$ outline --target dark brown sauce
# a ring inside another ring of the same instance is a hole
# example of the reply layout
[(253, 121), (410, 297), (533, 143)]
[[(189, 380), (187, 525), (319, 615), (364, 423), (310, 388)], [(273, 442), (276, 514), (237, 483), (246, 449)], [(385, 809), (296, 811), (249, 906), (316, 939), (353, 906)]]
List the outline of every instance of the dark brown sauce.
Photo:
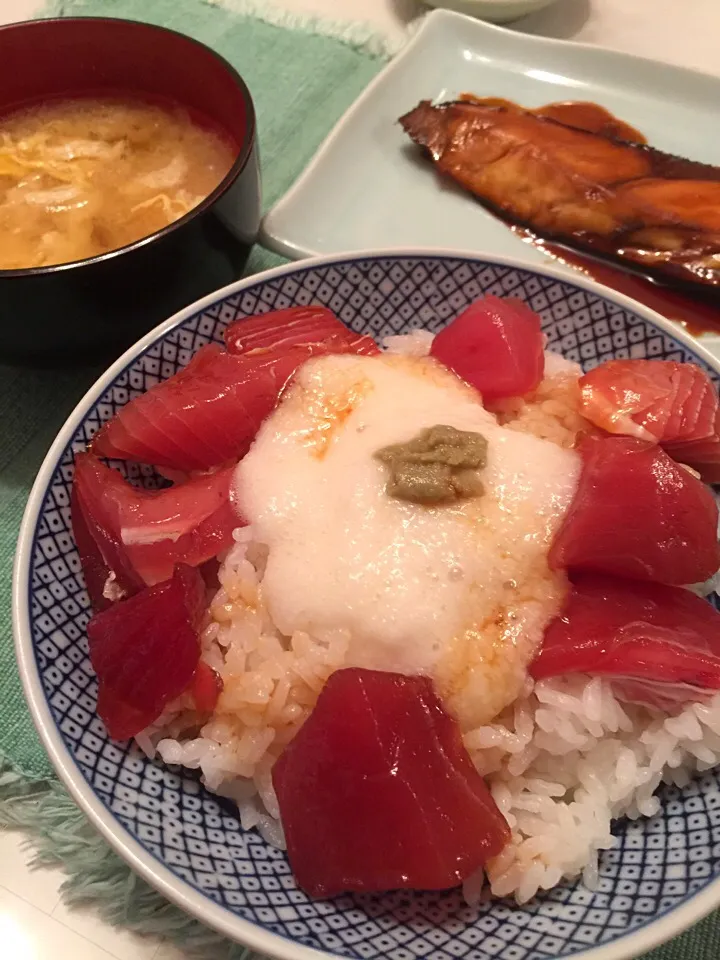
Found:
[(579, 101), (554, 102), (534, 109), (528, 109), (504, 98), (486, 97), (478, 97), (472, 94), (462, 93), (459, 100), (476, 103), (481, 105), (532, 114), (536, 116), (551, 119), (569, 126), (607, 137), (646, 145), (647, 141), (642, 133), (614, 115), (604, 107), (593, 102)]
[[(579, 252), (562, 244), (540, 238), (531, 231), (505, 220), (508, 226), (523, 240), (559, 262), (571, 266), (600, 283), (639, 302), (670, 320), (680, 323), (690, 333), (695, 336), (708, 332), (720, 333), (720, 296), (714, 291), (688, 292), (662, 284), (641, 274)], [(607, 137), (643, 144), (648, 143), (643, 134), (596, 103), (581, 101), (556, 102), (530, 110), (506, 99), (462, 94), (459, 99), (488, 106), (529, 113)]]
[(678, 322), (694, 337), (707, 332), (720, 333), (720, 297), (715, 303), (711, 293), (705, 298), (663, 285), (648, 278), (578, 252), (558, 243), (547, 241), (534, 235), (530, 230), (508, 224), (516, 235), (543, 253), (564, 264), (571, 266), (600, 283), (635, 300), (670, 320)]

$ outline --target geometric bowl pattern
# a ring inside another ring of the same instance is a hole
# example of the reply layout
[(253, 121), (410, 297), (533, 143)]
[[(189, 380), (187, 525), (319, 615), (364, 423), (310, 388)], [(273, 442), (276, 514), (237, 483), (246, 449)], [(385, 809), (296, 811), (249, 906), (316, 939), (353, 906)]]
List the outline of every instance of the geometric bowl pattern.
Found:
[[(314, 903), (296, 888), (285, 855), (267, 845), (255, 831), (244, 832), (230, 803), (208, 794), (194, 774), (149, 761), (133, 746), (111, 742), (95, 714), (96, 682), (89, 662), (85, 632), (89, 607), (70, 527), (70, 490), (73, 456), (128, 399), (182, 368), (201, 345), (220, 339), (225, 325), (239, 317), (299, 304), (324, 304), (356, 331), (379, 337), (420, 327), (437, 331), (482, 293), (520, 297), (541, 315), (550, 347), (589, 368), (609, 358), (648, 357), (697, 362), (717, 378), (712, 362), (672, 328), (660, 329), (629, 305), (587, 282), (482, 259), (449, 256), (391, 254), (295, 264), (225, 289), (151, 334), (113, 368), (73, 414), (38, 478), (23, 528), (16, 584), (16, 623), (18, 651), (36, 721), (65, 779), (122, 853), (133, 838), (136, 862), (165, 891), (226, 932), (280, 957), (304, 956), (298, 945), (357, 960), (550, 960), (621, 940), (692, 898), (720, 875), (720, 778), (710, 773), (681, 790), (665, 790), (662, 812), (649, 821), (617, 823), (618, 848), (603, 855), (598, 889), (592, 893), (580, 884), (564, 885), (521, 908), (507, 901), (469, 908), (458, 893), (343, 897)], [(152, 473), (131, 465), (127, 475), (148, 486), (156, 482)], [(241, 920), (277, 936), (262, 938)]]

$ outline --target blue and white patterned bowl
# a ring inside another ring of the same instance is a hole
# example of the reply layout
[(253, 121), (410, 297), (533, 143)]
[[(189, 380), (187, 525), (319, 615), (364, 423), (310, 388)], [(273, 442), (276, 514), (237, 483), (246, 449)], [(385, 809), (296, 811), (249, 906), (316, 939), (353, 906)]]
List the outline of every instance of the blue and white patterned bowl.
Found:
[(51, 759), (78, 803), (117, 851), (150, 882), (179, 905), (232, 938), (282, 960), (318, 960), (327, 954), (361, 960), (547, 960), (562, 957), (613, 960), (634, 957), (686, 928), (720, 903), (720, 774), (707, 774), (683, 790), (666, 790), (661, 814), (648, 821), (617, 824), (618, 847), (602, 858), (599, 888), (593, 893), (579, 884), (561, 886), (521, 909), (508, 901), (469, 908), (457, 893), (344, 897), (315, 904), (296, 888), (285, 854), (269, 847), (254, 831), (243, 832), (231, 806), (207, 793), (194, 775), (146, 760), (135, 747), (111, 742), (95, 714), (96, 682), (89, 662), (85, 632), (89, 606), (70, 529), (69, 496), (74, 452), (83, 448), (101, 424), (138, 392), (175, 373), (202, 344), (221, 339), (224, 326), (238, 317), (299, 304), (326, 304), (353, 329), (378, 337), (419, 327), (437, 330), (483, 293), (519, 296), (540, 313), (551, 347), (588, 368), (612, 357), (652, 357), (697, 362), (718, 380), (720, 365), (689, 337), (644, 308), (583, 278), (571, 281), (557, 273), (481, 257), (426, 251), (336, 256), (283, 267), (225, 288), (169, 319), (120, 358), (79, 403), (50, 450), (31, 493), (19, 539), (14, 582), (14, 624), (18, 660), (30, 708)]

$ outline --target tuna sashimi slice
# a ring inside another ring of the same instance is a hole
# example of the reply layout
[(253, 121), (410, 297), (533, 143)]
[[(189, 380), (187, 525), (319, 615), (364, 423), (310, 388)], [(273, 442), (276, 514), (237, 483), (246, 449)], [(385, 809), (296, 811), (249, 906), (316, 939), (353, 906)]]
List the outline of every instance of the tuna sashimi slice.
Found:
[(527, 394), (536, 388), (543, 377), (544, 365), (544, 341), (539, 317), (522, 301), (512, 298), (503, 299), (489, 295), (476, 301), (435, 337), (431, 349), (431, 355), (480, 392), (484, 400), (489, 401)]
[(104, 496), (103, 478), (107, 476), (109, 490), (119, 481), (125, 484), (120, 475), (101, 464), (89, 454), (77, 454), (75, 461), (75, 469), (71, 497), (71, 514), (73, 534), (80, 558), (87, 591), (93, 610), (98, 611), (107, 607), (115, 600), (132, 595), (144, 586), (143, 580), (134, 568), (120, 537), (120, 528), (116, 518), (111, 499)]
[(549, 559), (552, 569), (569, 568), (679, 585), (704, 582), (720, 568), (720, 549), (717, 538), (718, 509), (711, 491), (687, 470), (676, 463), (656, 444), (629, 437), (586, 438), (580, 445), (582, 469), (576, 494), (550, 550)]
[(197, 476), (158, 492), (148, 492), (141, 498), (122, 498), (118, 504), (121, 538), (133, 567), (147, 585), (169, 578), (175, 563), (182, 562), (196, 567), (212, 559), (233, 543), (232, 531), (245, 524), (236, 506), (233, 487), (234, 467), (230, 466), (211, 474)]
[(349, 352), (361, 354), (375, 354), (379, 352), (377, 345), (371, 337), (359, 335), (347, 328), (329, 309), (319, 306), (289, 308), (239, 319), (230, 324), (224, 334), (229, 353), (248, 354), (261, 350), (274, 350), (301, 347), (318, 348), (318, 351), (329, 352), (330, 347), (336, 348), (338, 352)]
[(100, 682), (98, 687), (97, 708), (97, 714), (102, 719), (111, 738), (118, 741), (130, 739), (150, 725), (159, 715), (153, 706), (138, 709), (131, 706), (115, 695), (107, 686)]
[(630, 581), (590, 574), (573, 575), (573, 583), (561, 614), (548, 626), (540, 653), (529, 670), (536, 680), (572, 673), (584, 673), (610, 677), (619, 682), (618, 692), (627, 699), (664, 707), (698, 699), (703, 691), (720, 690), (720, 615), (711, 604), (685, 589), (658, 584)]
[[(355, 335), (327, 311), (314, 323), (311, 317), (302, 319), (302, 329), (285, 335), (276, 318), (290, 310), (239, 321), (229, 327), (226, 335), (233, 352), (227, 352), (214, 343), (200, 349), (185, 368), (131, 401), (103, 426), (93, 441), (92, 448), (97, 455), (149, 463), (163, 470), (189, 473), (208, 470), (238, 460), (245, 454), (263, 421), (274, 408), (288, 381), (299, 367), (312, 356), (333, 353), (378, 353), (378, 348), (372, 339)], [(250, 331), (246, 342), (246, 324)]]
[(272, 770), (291, 864), (298, 886), (312, 897), (330, 897), (346, 891), (374, 892), (395, 889), (446, 889), (456, 886), (501, 851), (511, 836), (507, 824), (465, 750), (458, 725), (443, 709), (428, 678), (349, 668), (332, 674), (311, 714)]
[(223, 688), (222, 679), (218, 673), (201, 659), (197, 665), (196, 671), (189, 689), (190, 694), (196, 710), (201, 713), (213, 713)]
[(200, 654), (199, 627), (206, 608), (206, 589), (198, 570), (178, 564), (171, 579), (149, 588), (95, 615), (88, 625), (90, 659), (99, 681), (98, 712), (113, 739), (126, 739), (135, 735), (160, 715), (165, 707), (187, 689), (195, 676)]
[[(96, 612), (105, 608), (112, 603), (112, 599), (105, 595), (105, 589), (111, 574), (111, 568), (102, 550), (97, 544), (85, 517), (85, 513), (79, 499), (76, 485), (74, 485), (71, 494), (71, 520), (74, 540), (80, 557), (84, 580), (92, 608)], [(126, 584), (122, 591), (125, 596), (135, 591), (130, 584)], [(117, 547), (121, 547), (118, 540)]]
[(595, 368), (580, 379), (581, 395), (581, 413), (594, 424), (611, 433), (627, 435), (658, 442), (672, 457), (697, 469), (706, 480), (714, 481), (720, 472), (720, 409), (717, 392), (706, 372), (694, 364), (657, 360), (630, 359), (610, 361)]
[(107, 601), (130, 596), (143, 586), (160, 582), (170, 577), (176, 562), (198, 567), (232, 545), (232, 532), (244, 523), (236, 508), (233, 487), (234, 468), (230, 466), (211, 474), (201, 475), (159, 491), (142, 490), (130, 484), (116, 471), (106, 466), (92, 454), (82, 453), (76, 456), (73, 489), (73, 528), (92, 605), (97, 611), (107, 605)]
[(202, 348), (181, 371), (127, 403), (99, 432), (93, 440), (92, 449), (98, 455), (120, 459), (128, 459), (186, 472), (205, 470), (241, 458), (269, 407), (265, 399), (258, 414), (246, 408), (245, 400), (254, 404), (251, 372), (244, 361), (230, 356), (216, 343)]

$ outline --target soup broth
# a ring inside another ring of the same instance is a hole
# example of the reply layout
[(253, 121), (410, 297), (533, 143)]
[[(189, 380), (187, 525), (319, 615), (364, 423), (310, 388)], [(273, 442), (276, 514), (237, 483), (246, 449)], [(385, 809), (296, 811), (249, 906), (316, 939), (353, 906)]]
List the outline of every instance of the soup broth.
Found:
[(214, 190), (230, 170), (237, 151), (222, 135), (197, 123), (180, 106), (152, 104), (125, 98), (121, 99), (67, 99), (23, 109), (0, 118), (0, 269), (20, 269), (65, 263), (106, 253), (156, 232), (186, 214)]

